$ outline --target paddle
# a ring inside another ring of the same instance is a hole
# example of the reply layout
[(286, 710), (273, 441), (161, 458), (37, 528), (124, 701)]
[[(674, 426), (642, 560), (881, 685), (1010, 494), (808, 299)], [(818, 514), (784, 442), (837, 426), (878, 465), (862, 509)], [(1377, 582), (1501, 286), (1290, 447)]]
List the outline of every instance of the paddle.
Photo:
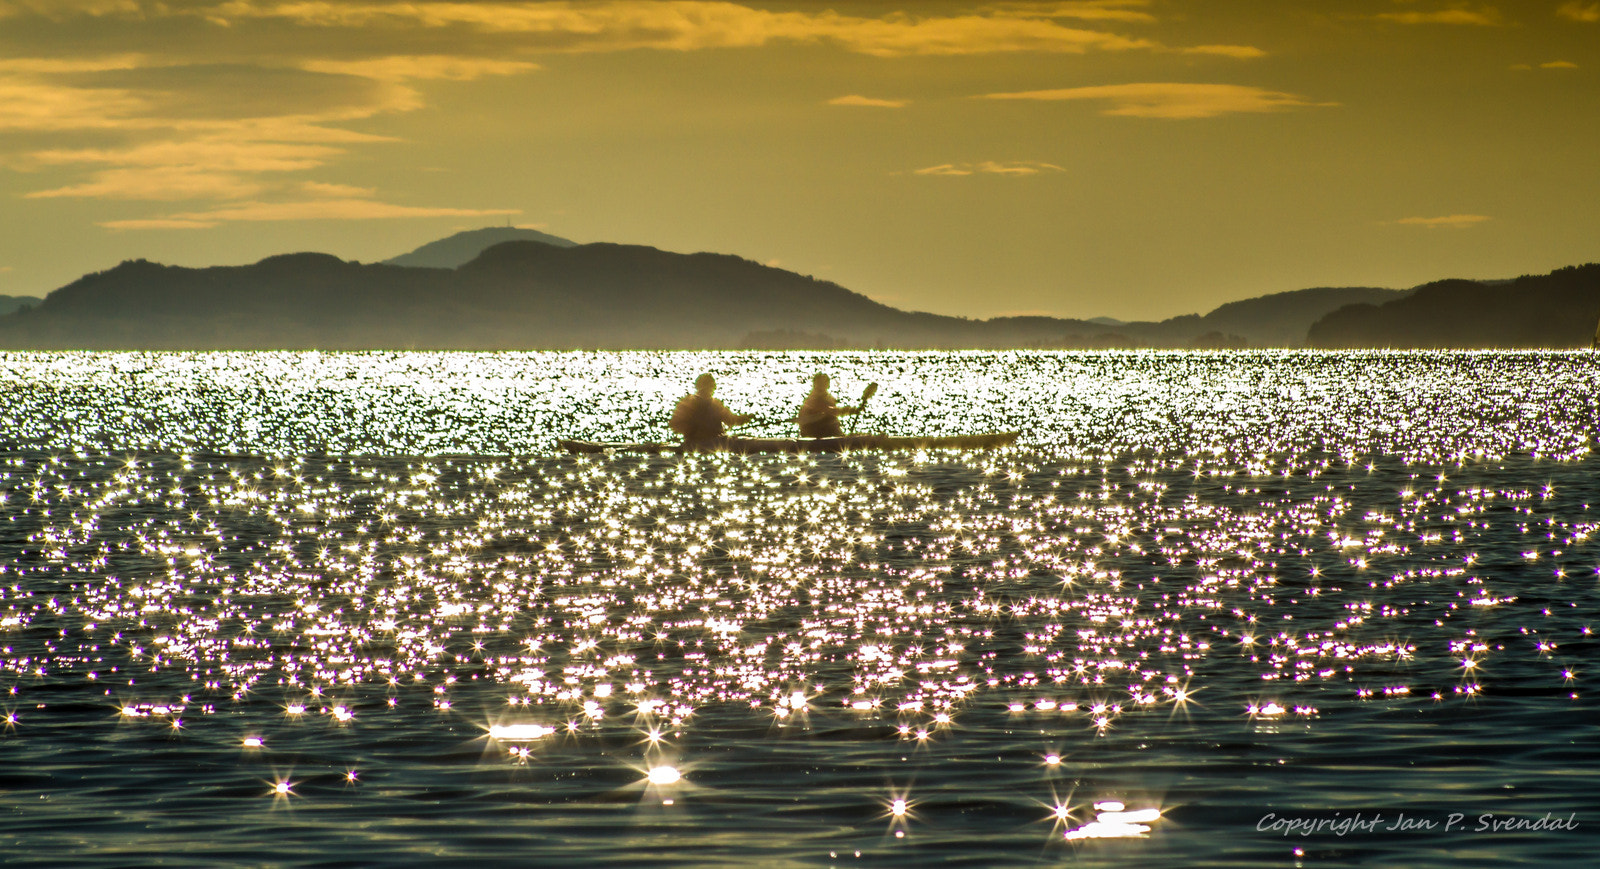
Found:
[(852, 424), (849, 432), (850, 436), (854, 434), (859, 420), (865, 408), (867, 401), (876, 393), (878, 385), (877, 382), (870, 382), (864, 390), (859, 403), (855, 414), (853, 414)]
[[(799, 421), (799, 417), (789, 417), (787, 418), (767, 418), (753, 419), (737, 425), (728, 427), (731, 429), (760, 428), (780, 424), (791, 425)], [(867, 385), (862, 394), (855, 416), (858, 418), (866, 403), (876, 392), (878, 385), (875, 381)], [(857, 421), (853, 419), (849, 434), (854, 434)]]

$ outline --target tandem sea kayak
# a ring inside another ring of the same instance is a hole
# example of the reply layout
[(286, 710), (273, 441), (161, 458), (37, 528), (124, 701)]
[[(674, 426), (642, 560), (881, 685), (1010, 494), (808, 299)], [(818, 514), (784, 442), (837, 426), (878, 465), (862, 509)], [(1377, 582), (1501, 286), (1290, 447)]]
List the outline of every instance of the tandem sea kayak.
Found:
[[(963, 449), (967, 450), (999, 448), (1011, 445), (1018, 439), (1019, 432), (980, 435), (907, 437), (867, 434), (808, 439), (752, 438), (726, 437), (709, 449), (697, 449), (692, 451), (711, 451), (744, 454), (773, 453), (828, 453), (865, 450)], [(559, 448), (571, 453), (632, 452), (659, 453), (681, 451), (681, 445), (670, 443), (612, 443), (565, 439), (557, 442)]]

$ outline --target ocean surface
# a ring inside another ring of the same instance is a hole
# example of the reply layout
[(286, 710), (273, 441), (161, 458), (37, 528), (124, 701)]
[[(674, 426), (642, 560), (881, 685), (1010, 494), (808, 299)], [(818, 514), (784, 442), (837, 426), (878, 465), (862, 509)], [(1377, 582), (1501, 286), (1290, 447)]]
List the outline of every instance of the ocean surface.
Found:
[[(853, 353), (0, 354), (0, 861), (17, 866), (403, 865), (950, 866), (1537, 866), (1589, 864), (1600, 841), (1600, 656), (1600, 460), (1594, 453), (1600, 358), (1590, 353), (863, 352)], [(899, 434), (1023, 431), (1013, 449), (798, 456), (560, 454), (555, 439), (662, 440), (670, 407), (701, 371), (715, 372), (728, 405), (773, 421), (751, 431), (776, 436), (820, 369), (846, 404), (877, 381), (859, 430)]]

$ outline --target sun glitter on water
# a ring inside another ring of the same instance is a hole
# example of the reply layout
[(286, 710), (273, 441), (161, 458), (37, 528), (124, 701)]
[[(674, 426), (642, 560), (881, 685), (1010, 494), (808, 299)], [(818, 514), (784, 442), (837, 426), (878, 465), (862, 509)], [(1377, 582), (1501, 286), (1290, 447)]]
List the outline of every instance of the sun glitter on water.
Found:
[[(312, 733), (356, 747), (393, 727), (484, 735), (488, 761), (523, 775), (577, 752), (672, 801), (693, 802), (708, 774), (685, 744), (712, 734), (773, 743), (830, 733), (852, 748), (880, 740), (910, 763), (936, 767), (972, 733), (1014, 729), (1020, 774), (1062, 835), (1162, 834), (1161, 817), (1045, 798), (1092, 747), (1206, 714), (1248, 733), (1314, 732), (1362, 707), (1395, 711), (1487, 702), (1497, 684), (1571, 703), (1583, 694), (1582, 633), (1564, 627), (1593, 600), (1599, 524), (1571, 473), (1589, 454), (1585, 367), (1559, 354), (1468, 359), (1495, 370), (1461, 391), (1462, 359), (1403, 356), (1194, 358), (1159, 354), (860, 355), (839, 368), (882, 380), (880, 426), (901, 432), (1029, 428), (1022, 446), (1001, 452), (810, 456), (562, 456), (547, 451), (554, 434), (642, 440), (661, 436), (655, 407), (684, 389), (684, 368), (743, 365), (738, 356), (566, 355), (194, 358), (134, 353), (94, 365), (67, 355), (12, 360), (61, 390), (12, 390), (0, 413), (36, 442), (0, 456), (7, 557), (0, 569), (0, 675), (10, 736), (59, 714), (28, 699), (37, 688), (89, 697), (120, 735), (215, 742), (252, 770), (246, 789)], [(782, 377), (805, 378), (815, 359), (782, 357), (747, 377), (724, 377), (729, 403), (778, 411)], [(306, 803), (376, 768), (353, 747), (323, 776), (269, 781), (275, 797)], [(900, 836), (939, 809), (900, 793), (881, 806)], [(922, 406), (965, 409), (936, 420)], [(1410, 392), (1385, 387), (1400, 371)]]

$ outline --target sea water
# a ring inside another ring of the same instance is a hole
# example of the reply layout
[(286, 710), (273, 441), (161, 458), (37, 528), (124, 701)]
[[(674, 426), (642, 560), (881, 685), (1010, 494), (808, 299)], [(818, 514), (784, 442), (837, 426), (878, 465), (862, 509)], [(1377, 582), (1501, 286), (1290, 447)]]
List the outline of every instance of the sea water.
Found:
[[(1590, 353), (872, 352), (862, 353), (0, 354), (0, 848), (12, 865), (682, 865), (1538, 865), (1590, 859), (1599, 824), (1596, 625), (1600, 593), (1600, 460), (1593, 452), (1600, 367)], [(669, 408), (703, 370), (715, 373), (728, 406), (760, 417), (755, 434), (781, 434), (817, 370), (831, 374), (841, 404), (880, 384), (854, 426), (891, 435), (1022, 431), (1012, 449), (799, 456), (560, 454), (555, 440), (663, 441)]]

